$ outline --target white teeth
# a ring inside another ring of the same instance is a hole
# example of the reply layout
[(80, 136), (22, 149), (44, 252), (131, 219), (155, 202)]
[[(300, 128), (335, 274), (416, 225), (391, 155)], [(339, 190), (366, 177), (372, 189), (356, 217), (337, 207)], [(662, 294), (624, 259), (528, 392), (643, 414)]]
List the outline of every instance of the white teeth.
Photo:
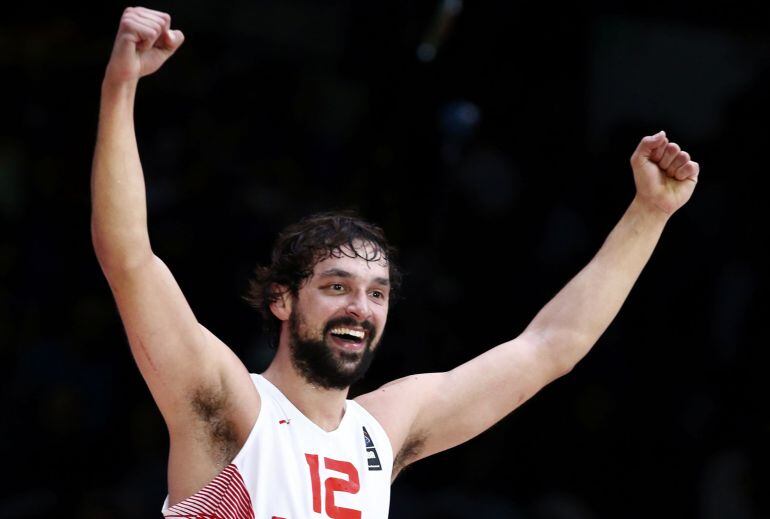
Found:
[(360, 339), (364, 338), (365, 334), (364, 330), (357, 330), (346, 328), (337, 328), (330, 330), (331, 333), (338, 334), (343, 334), (350, 335), (356, 337)]

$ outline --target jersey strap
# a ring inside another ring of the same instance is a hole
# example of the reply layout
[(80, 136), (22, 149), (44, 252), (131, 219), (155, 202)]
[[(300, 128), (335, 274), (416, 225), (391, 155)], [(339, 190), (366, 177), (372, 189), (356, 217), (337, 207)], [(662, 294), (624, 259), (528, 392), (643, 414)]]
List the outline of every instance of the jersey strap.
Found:
[(208, 484), (194, 495), (171, 507), (163, 514), (167, 518), (246, 519), (254, 519), (254, 513), (251, 501), (242, 477), (235, 464), (230, 464), (215, 478)]

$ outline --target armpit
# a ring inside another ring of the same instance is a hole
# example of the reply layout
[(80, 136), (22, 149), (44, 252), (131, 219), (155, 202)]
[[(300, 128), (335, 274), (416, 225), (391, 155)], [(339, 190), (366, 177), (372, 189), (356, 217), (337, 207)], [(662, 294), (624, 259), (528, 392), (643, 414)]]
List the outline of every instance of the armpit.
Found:
[(204, 437), (213, 459), (224, 466), (230, 463), (237, 453), (238, 449), (235, 425), (228, 413), (230, 406), (227, 393), (222, 390), (215, 390), (200, 388), (194, 394), (191, 403), (195, 415), (201, 420)]
[(416, 460), (419, 459), (419, 455), (424, 446), (426, 438), (424, 434), (418, 434), (412, 436), (407, 439), (398, 453), (394, 458), (392, 474), (393, 474), (392, 479), (395, 479), (402, 469)]

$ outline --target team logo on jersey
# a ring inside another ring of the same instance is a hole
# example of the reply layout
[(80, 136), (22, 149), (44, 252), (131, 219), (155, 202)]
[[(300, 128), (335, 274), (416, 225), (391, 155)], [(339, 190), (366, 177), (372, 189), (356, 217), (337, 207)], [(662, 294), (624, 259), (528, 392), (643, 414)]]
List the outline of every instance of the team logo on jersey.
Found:
[(376, 449), (372, 440), (368, 432), (365, 427), (362, 427), (365, 443), (366, 450), (368, 454), (368, 470), (373, 471), (378, 470), (382, 470), (381, 462), (380, 461)]

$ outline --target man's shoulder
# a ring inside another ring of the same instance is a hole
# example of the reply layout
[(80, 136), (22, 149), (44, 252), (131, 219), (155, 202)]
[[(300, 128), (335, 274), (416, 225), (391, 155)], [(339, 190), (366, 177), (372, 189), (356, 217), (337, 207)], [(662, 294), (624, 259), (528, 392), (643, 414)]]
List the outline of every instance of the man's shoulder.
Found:
[(358, 396), (354, 400), (368, 410), (367, 406), (380, 407), (395, 407), (401, 410), (407, 409), (411, 406), (418, 404), (423, 398), (437, 390), (444, 377), (445, 373), (423, 373), (410, 375), (391, 381), (372, 391)]
[(358, 396), (354, 400), (377, 420), (390, 438), (394, 452), (398, 452), (410, 434), (412, 427), (423, 404), (437, 389), (442, 381), (443, 373), (426, 373), (406, 376), (388, 383), (373, 391)]

